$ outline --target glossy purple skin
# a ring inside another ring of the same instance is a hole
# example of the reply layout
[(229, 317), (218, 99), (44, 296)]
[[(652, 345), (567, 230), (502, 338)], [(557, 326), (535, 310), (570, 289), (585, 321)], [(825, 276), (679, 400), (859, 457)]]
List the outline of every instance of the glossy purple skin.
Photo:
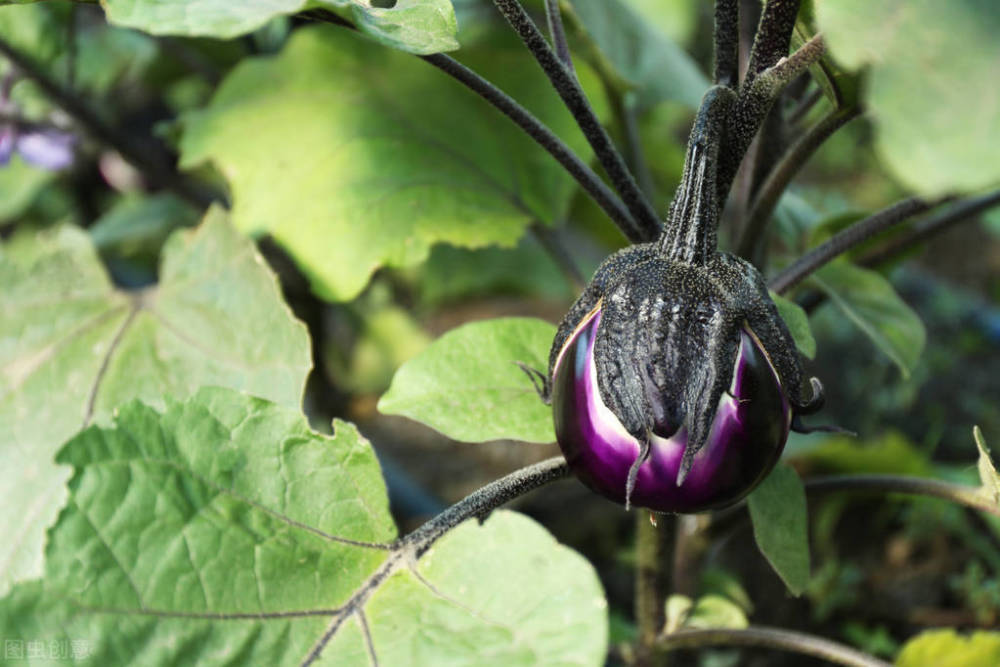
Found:
[[(775, 465), (787, 439), (790, 421), (790, 407), (775, 371), (755, 338), (743, 329), (730, 395), (723, 394), (707, 443), (694, 457), (691, 469), (681, 485), (676, 484), (687, 436), (683, 428), (668, 440), (652, 435), (650, 457), (640, 466), (630, 504), (661, 512), (692, 513), (731, 505), (752, 490)], [(575, 475), (592, 490), (624, 505), (628, 472), (640, 451), (640, 444), (625, 429), (600, 397), (593, 355), (595, 335), (602, 315), (597, 308), (576, 330), (565, 345), (555, 366), (552, 399), (557, 440)]]

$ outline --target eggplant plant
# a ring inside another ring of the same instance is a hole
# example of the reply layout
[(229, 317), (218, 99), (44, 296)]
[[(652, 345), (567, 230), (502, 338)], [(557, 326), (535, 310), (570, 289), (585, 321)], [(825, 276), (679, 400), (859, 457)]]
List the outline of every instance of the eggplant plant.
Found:
[[(921, 300), (905, 261), (918, 246), (1000, 204), (1000, 93), (983, 86), (1000, 64), (1000, 11), (988, 3), (860, 3), (855, 0), (533, 0), (329, 0), (274, 2), (110, 0), (3, 3), (0, 12), (0, 479), (7, 540), (0, 550), (0, 622), (5, 664), (408, 665), (709, 664), (1000, 665), (1000, 600), (1000, 480), (979, 427), (994, 430), (995, 353), (984, 362), (986, 381), (963, 376), (956, 401), (973, 404), (954, 465), (931, 453), (945, 427), (906, 436), (870, 432), (862, 412), (889, 423), (888, 404), (910, 407), (905, 426), (945, 408), (922, 395), (964, 364), (928, 345), (923, 324), (888, 278)], [(496, 441), (524, 466), (474, 484), (469, 444)], [(891, 598), (900, 572), (938, 570), (926, 605), (874, 604), (866, 595)], [(997, 350), (995, 306), (970, 299), (962, 345)], [(938, 285), (951, 318), (962, 299)], [(848, 406), (849, 381), (867, 406)], [(706, 36), (686, 53), (684, 34)]]

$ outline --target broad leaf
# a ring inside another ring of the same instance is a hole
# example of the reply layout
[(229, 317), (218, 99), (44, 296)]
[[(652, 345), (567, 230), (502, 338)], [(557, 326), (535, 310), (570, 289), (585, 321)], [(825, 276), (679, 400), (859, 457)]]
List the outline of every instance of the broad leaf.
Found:
[(166, 2), (159, 0), (104, 0), (103, 4), (110, 22), (156, 34), (233, 38), (250, 32), (262, 27), (273, 18), (294, 14), (302, 10), (314, 8), (332, 9), (353, 20), (359, 28), (377, 41), (389, 46), (424, 54), (457, 49), (457, 24), (450, 0), (398, 0), (389, 8), (377, 7), (367, 0), (247, 0), (238, 3), (227, 0), (194, 0)]
[(920, 319), (898, 295), (888, 281), (876, 272), (858, 267), (845, 261), (835, 261), (825, 266), (810, 277), (809, 281), (828, 296), (833, 304), (870, 338), (877, 348), (889, 357), (899, 368), (904, 378), (908, 378), (922, 353), (926, 336), (924, 326)]
[(926, 667), (932, 665), (936, 667), (982, 667), (1000, 664), (1000, 632), (977, 631), (967, 635), (959, 635), (952, 628), (924, 631), (906, 643), (895, 661), (896, 667)]
[(664, 100), (678, 101), (692, 108), (697, 108), (710, 83), (691, 57), (636, 10), (628, 0), (570, 0), (570, 5), (595, 43), (621, 78), (633, 85), (636, 101), (640, 108), (648, 108)]
[(799, 351), (808, 359), (814, 359), (816, 352), (816, 342), (813, 336), (806, 312), (797, 304), (772, 291), (770, 295), (781, 317), (788, 328)]
[(398, 370), (389, 389), (379, 401), (378, 408), (382, 413), (403, 415), (426, 424), (451, 438), (468, 442), (508, 439), (536, 442), (551, 442), (555, 441), (551, 411), (540, 399), (527, 374), (517, 366), (519, 361), (546, 374), (549, 348), (555, 333), (555, 326), (541, 320), (526, 318), (502, 318), (466, 324), (447, 333)]
[(722, 596), (712, 594), (701, 597), (697, 600), (687, 616), (683, 627), (696, 628), (716, 628), (743, 629), (749, 627), (749, 622), (743, 609), (734, 602)]
[(13, 155), (9, 163), (0, 167), (0, 222), (5, 222), (17, 218), (23, 214), (34, 201), (46, 184), (53, 179), (54, 173), (27, 164), (17, 155)]
[(864, 0), (824, 0), (817, 4), (817, 20), (833, 55), (850, 68), (870, 64), (866, 101), (877, 128), (876, 146), (891, 169), (908, 186), (928, 195), (990, 187), (1000, 180), (1000, 164), (994, 150), (1000, 141), (1000, 88), (983, 83), (994, 80), (1000, 65), (1000, 42), (995, 37), (1000, 31), (1000, 6), (992, 0), (887, 0), (875, 3)]
[[(474, 94), (419, 59), (380, 47), (340, 29), (317, 27), (296, 30), (280, 56), (245, 60), (225, 81), (206, 110), (187, 115), (181, 150), (185, 168), (212, 161), (228, 179), (232, 191), (234, 224), (248, 232), (268, 232), (284, 246), (309, 276), (317, 293), (331, 299), (348, 299), (357, 295), (380, 265), (405, 266), (423, 261), (434, 243), (442, 241), (467, 247), (515, 244), (531, 220), (550, 222), (563, 214), (574, 188), (571, 178), (549, 155)], [(585, 142), (546, 80), (530, 62), (522, 45), (505, 40), (502, 44), (474, 51), (468, 63), (525, 104), (580, 152), (585, 152)]]
[(299, 405), (310, 360), (308, 334), (282, 301), (276, 281), (250, 242), (243, 238), (216, 211), (197, 230), (175, 234), (165, 246), (159, 286), (137, 292), (121, 292), (111, 284), (86, 233), (69, 226), (45, 233), (19, 235), (0, 247), (0, 377), (0, 487), (4, 488), (0, 509), (9, 522), (0, 557), (3, 589), (13, 580), (40, 574), (42, 536), (63, 503), (66, 469), (51, 463), (53, 453), (66, 438), (88, 423), (107, 418), (116, 406), (136, 396), (155, 403), (165, 394), (184, 396), (205, 383), (239, 388), (293, 407)]
[(806, 499), (803, 485), (795, 470), (784, 464), (779, 464), (757, 489), (748, 496), (748, 503), (755, 539), (760, 550), (793, 595), (800, 595), (809, 581), (810, 567)]
[(385, 488), (373, 450), (351, 424), (337, 421), (333, 438), (312, 432), (299, 412), (227, 390), (206, 388), (184, 402), (169, 401), (163, 415), (136, 401), (121, 409), (112, 427), (87, 429), (67, 444), (58, 459), (73, 466), (71, 501), (50, 534), (44, 582), (20, 585), (0, 606), (0, 627), (4, 637), (90, 639), (90, 664), (298, 665), (312, 653), (324, 664), (368, 664), (370, 654), (386, 665), (473, 664), (603, 664), (606, 648), (606, 605), (594, 570), (582, 557), (561, 546), (533, 520), (510, 512), (498, 512), (482, 525), (472, 518), (436, 541), (396, 541)]

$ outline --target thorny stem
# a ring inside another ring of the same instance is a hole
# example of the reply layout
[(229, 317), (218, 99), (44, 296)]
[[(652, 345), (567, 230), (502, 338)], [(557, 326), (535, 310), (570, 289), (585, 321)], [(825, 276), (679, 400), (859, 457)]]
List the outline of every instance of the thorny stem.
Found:
[(771, 648), (816, 657), (837, 664), (852, 667), (890, 667), (888, 663), (850, 647), (821, 637), (783, 629), (763, 626), (756, 626), (743, 629), (688, 629), (680, 630), (661, 636), (657, 642), (657, 648), (664, 651), (680, 649), (693, 649), (711, 646), (737, 646)]
[[(445, 54), (438, 53), (419, 57), (473, 91), (510, 119), (547, 152), (575, 179), (582, 188), (632, 242), (640, 242), (644, 240), (642, 231), (615, 193), (552, 131), (516, 101), (479, 74)], [(304, 18), (332, 24), (353, 30), (357, 29), (354, 25), (338, 16), (322, 10), (315, 10), (299, 14)]]
[(846, 109), (834, 110), (808, 131), (791, 146), (765, 180), (751, 206), (743, 233), (736, 253), (744, 257), (752, 257), (762, 242), (766, 228), (776, 205), (787, 186), (805, 163), (825, 141), (848, 122), (858, 116), (860, 112), (858, 106)]
[(560, 61), (527, 13), (517, 0), (493, 0), (495, 5), (530, 51), (547, 76), (594, 150), (596, 156), (642, 232), (642, 240), (651, 241), (659, 235), (660, 224), (656, 213), (639, 188), (620, 154), (597, 118), (576, 78)]
[(739, 17), (739, 0), (716, 0), (715, 5), (714, 24), (715, 66), (714, 71), (715, 83), (735, 89), (738, 84)]
[(959, 222), (971, 219), (978, 214), (1000, 204), (1000, 189), (985, 195), (961, 201), (919, 222), (906, 234), (888, 241), (885, 245), (870, 252), (859, 259), (858, 263), (863, 266), (874, 267), (879, 265)]
[(425, 552), (435, 541), (451, 529), (468, 519), (474, 517), (484, 519), (495, 509), (516, 498), (551, 482), (567, 477), (570, 469), (562, 456), (551, 458), (515, 471), (475, 491), (425, 523), (414, 531), (399, 540), (398, 547), (414, 545), (418, 556)]
[(26, 77), (32, 80), (51, 101), (71, 116), (96, 139), (115, 149), (129, 162), (143, 172), (153, 186), (171, 189), (183, 198), (200, 207), (206, 207), (216, 198), (184, 179), (161, 150), (151, 150), (147, 142), (137, 142), (129, 135), (118, 130), (103, 120), (77, 96), (64, 88), (33, 62), (30, 57), (15, 48), (5, 40), (0, 37), (0, 53), (5, 57)]
[(559, 0), (545, 0), (546, 17), (549, 31), (553, 44), (556, 53), (563, 65), (571, 72), (575, 73), (559, 6)]
[[(817, 34), (791, 55), (776, 61), (766, 69), (757, 73), (751, 78), (750, 71), (740, 88), (738, 100), (731, 119), (727, 135), (726, 159), (720, 162), (718, 189), (720, 201), (724, 200), (746, 152), (775, 100), (779, 97), (783, 89), (811, 65), (820, 59), (825, 51), (825, 45), (821, 36)], [(765, 8), (765, 18), (767, 11), (769, 4)]]
[(769, 287), (779, 293), (783, 293), (836, 257), (852, 248), (870, 237), (925, 211), (942, 202), (928, 202), (919, 198), (908, 198), (892, 205), (847, 228), (807, 253), (772, 279), (769, 283)]
[(665, 602), (671, 591), (674, 545), (676, 537), (677, 516), (664, 514), (656, 515), (655, 525), (649, 512), (639, 510), (636, 514), (636, 545), (635, 616), (638, 627), (638, 666), (664, 665), (665, 659), (654, 650), (657, 638), (665, 624)]

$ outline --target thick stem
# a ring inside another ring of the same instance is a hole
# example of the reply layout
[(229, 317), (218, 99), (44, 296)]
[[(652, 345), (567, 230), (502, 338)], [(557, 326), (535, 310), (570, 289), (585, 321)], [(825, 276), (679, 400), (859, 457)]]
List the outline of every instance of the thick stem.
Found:
[(872, 236), (928, 210), (942, 202), (929, 203), (919, 198), (909, 198), (896, 203), (849, 227), (807, 253), (772, 279), (769, 283), (769, 287), (779, 293), (783, 293), (839, 255), (849, 250)]
[(451, 529), (468, 519), (474, 517), (484, 519), (495, 509), (516, 498), (553, 481), (567, 477), (570, 471), (564, 457), (555, 457), (515, 471), (477, 490), (445, 510), (400, 540), (400, 545), (415, 545), (418, 557), (439, 538)]
[(874, 267), (880, 265), (958, 223), (975, 218), (974, 216), (1000, 204), (1000, 189), (988, 194), (962, 201), (931, 216), (920, 222), (906, 234), (890, 240), (884, 245), (864, 255), (858, 262), (861, 266)]
[(756, 32), (743, 85), (750, 86), (757, 76), (773, 66), (788, 55), (789, 46), (801, 0), (767, 0)]
[(517, 0), (494, 0), (495, 5), (534, 56), (577, 123), (595, 152), (597, 158), (641, 230), (646, 241), (654, 240), (659, 233), (660, 224), (657, 215), (640, 190), (623, 159), (597, 118), (575, 76), (562, 64), (532, 20)]
[(101, 142), (113, 148), (144, 174), (153, 187), (170, 189), (197, 206), (206, 207), (217, 198), (185, 180), (151, 138), (147, 141), (137, 141), (131, 136), (119, 130), (99, 117), (81, 98), (64, 88), (33, 62), (30, 57), (22, 53), (0, 37), (0, 52), (26, 77), (32, 80), (47, 98), (76, 120), (79, 125)]
[(665, 623), (665, 601), (670, 592), (677, 519), (675, 515), (655, 515), (655, 525), (651, 514), (641, 510), (636, 513), (637, 540), (636, 545), (635, 615), (639, 633), (637, 663), (642, 666), (661, 665), (665, 663), (654, 649), (657, 638), (662, 631)]
[(715, 83), (736, 89), (738, 82), (739, 11), (738, 6), (738, 0), (715, 0), (714, 21), (715, 68), (714, 69)]
[(546, 17), (549, 31), (555, 51), (559, 59), (570, 72), (574, 72), (573, 64), (562, 20), (562, 17), (559, 6), (559, 0), (545, 0)]
[(713, 646), (738, 646), (776, 649), (816, 657), (837, 664), (852, 667), (890, 667), (889, 663), (845, 645), (812, 635), (776, 628), (759, 626), (743, 629), (690, 629), (680, 630), (660, 637), (657, 643), (659, 649), (665, 651), (680, 649), (695, 649)]
[(737, 251), (740, 256), (752, 257), (760, 246), (773, 211), (788, 185), (805, 163), (830, 136), (859, 114), (860, 110), (855, 107), (850, 109), (836, 110), (827, 115), (823, 120), (807, 132), (793, 144), (770, 173), (762, 185), (750, 209), (745, 227)]

